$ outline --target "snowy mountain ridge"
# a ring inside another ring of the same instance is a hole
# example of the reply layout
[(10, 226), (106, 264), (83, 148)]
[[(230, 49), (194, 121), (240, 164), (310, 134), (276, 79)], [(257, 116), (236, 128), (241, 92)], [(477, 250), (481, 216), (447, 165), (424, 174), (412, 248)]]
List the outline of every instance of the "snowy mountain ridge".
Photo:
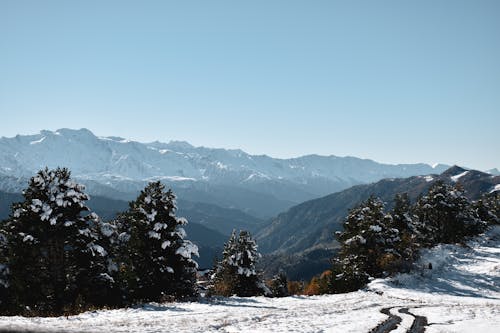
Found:
[(181, 141), (141, 143), (114, 136), (98, 137), (88, 130), (60, 129), (56, 131), (45, 130), (33, 135), (18, 135), (12, 138), (0, 137), (0, 175), (14, 177), (30, 177), (41, 168), (62, 166), (69, 167), (75, 178), (92, 180), (119, 189), (121, 182), (147, 181), (155, 179), (181, 183), (206, 182), (213, 184), (229, 184), (249, 188), (258, 187), (264, 185), (283, 187), (290, 186), (304, 192), (304, 196), (314, 197), (346, 188), (355, 184), (372, 182), (383, 178), (400, 177), (441, 172), (447, 168), (443, 165), (411, 164), (390, 165), (378, 163), (372, 160), (348, 157), (310, 155), (287, 159), (278, 159), (263, 155), (250, 155), (239, 149), (233, 150), (199, 147), (195, 147), (186, 142)]

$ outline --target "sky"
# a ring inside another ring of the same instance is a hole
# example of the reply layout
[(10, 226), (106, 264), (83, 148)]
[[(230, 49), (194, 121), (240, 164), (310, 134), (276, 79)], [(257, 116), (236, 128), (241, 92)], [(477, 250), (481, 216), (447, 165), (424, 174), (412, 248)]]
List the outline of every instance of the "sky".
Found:
[(41, 129), (88, 128), (97, 135), (122, 137), (143, 142), (185, 140), (196, 146), (240, 148), (250, 153), (286, 157), (313, 154), (363, 157), (386, 163), (446, 163), (486, 170), (500, 165), (500, 1), (469, 0), (319, 1), (271, 0), (235, 1), (47, 1), (0, 0), (0, 136), (38, 133)]

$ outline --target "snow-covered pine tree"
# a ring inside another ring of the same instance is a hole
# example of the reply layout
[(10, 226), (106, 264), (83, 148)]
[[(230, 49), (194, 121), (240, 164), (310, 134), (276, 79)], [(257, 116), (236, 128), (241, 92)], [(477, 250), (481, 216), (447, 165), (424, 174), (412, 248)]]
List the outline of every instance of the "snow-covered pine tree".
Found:
[(51, 170), (46, 168), (30, 179), (28, 187), (24, 192), (24, 201), (13, 205), (11, 215), (5, 222), (7, 241), (7, 263), (9, 271), (9, 293), (14, 311), (27, 311), (31, 313), (49, 314), (78, 311), (90, 305), (103, 305), (109, 301), (108, 293), (113, 289), (114, 282), (106, 268), (107, 250), (102, 246), (103, 241), (98, 230), (103, 226), (97, 215), (91, 213), (85, 203), (90, 198), (84, 192), (84, 186), (71, 181), (69, 170), (62, 168)]
[(270, 285), (270, 290), (273, 297), (285, 297), (289, 295), (288, 290), (288, 282), (287, 277), (284, 271), (280, 271), (279, 273), (272, 278)]
[(400, 235), (401, 241), (396, 244), (396, 248), (401, 257), (402, 262), (400, 268), (404, 270), (409, 270), (418, 253), (418, 247), (415, 223), (416, 218), (413, 214), (412, 207), (407, 193), (396, 194), (394, 201), (394, 207), (391, 213), (392, 217), (392, 227), (398, 230)]
[(235, 230), (233, 230), (228, 240), (224, 245), (222, 257), (221, 261), (216, 263), (211, 276), (210, 279), (209, 293), (214, 295), (229, 296), (233, 295), (237, 281), (236, 267), (229, 264), (230, 257), (233, 256), (236, 251), (237, 238)]
[(358, 289), (367, 282), (370, 276), (375, 277), (383, 276), (385, 270), (398, 262), (401, 256), (396, 249), (400, 239), (399, 230), (392, 227), (393, 223), (392, 215), (384, 213), (384, 203), (378, 198), (372, 196), (355, 208), (351, 209), (343, 225), (345, 229), (337, 234), (341, 247), (338, 258), (333, 262), (332, 287), (333, 292), (344, 292)]
[(481, 232), (486, 228), (487, 224), (480, 219), (470, 202), (464, 194), (463, 189), (458, 186), (453, 187), (441, 181), (437, 181), (429, 190), (427, 194), (419, 199), (415, 209), (418, 216), (417, 227), (419, 234), (420, 242), (428, 247), (440, 243), (453, 243), (463, 241), (464, 237), (476, 235)]
[(400, 193), (395, 195), (394, 200), (394, 207), (392, 211), (393, 222), (392, 226), (397, 229), (401, 232), (405, 231), (409, 231), (411, 232), (414, 227), (413, 222), (413, 217), (411, 211), (411, 204), (407, 193)]
[(182, 226), (188, 223), (186, 219), (175, 216), (176, 208), (175, 196), (171, 190), (165, 191), (165, 186), (158, 181), (149, 183), (141, 192), (137, 199), (131, 202), (128, 211), (120, 215), (117, 219), (117, 224), (120, 232), (119, 239), (122, 245), (120, 252), (122, 260), (120, 264), (121, 280), (129, 301), (159, 301), (168, 297), (181, 298), (197, 295), (196, 280), (197, 263), (192, 259), (192, 255), (198, 255), (198, 247), (185, 238), (186, 234)]
[(500, 191), (495, 192), (483, 195), (481, 198), (473, 203), (473, 207), (481, 220), (486, 222), (489, 224), (500, 224)]
[(257, 250), (257, 244), (248, 231), (241, 230), (237, 238), (234, 230), (229, 240), (225, 245), (222, 260), (218, 263), (212, 278), (211, 294), (226, 296), (235, 295), (245, 297), (268, 294), (270, 292), (263, 282), (260, 272), (257, 271), (256, 266), (257, 260), (261, 257)]

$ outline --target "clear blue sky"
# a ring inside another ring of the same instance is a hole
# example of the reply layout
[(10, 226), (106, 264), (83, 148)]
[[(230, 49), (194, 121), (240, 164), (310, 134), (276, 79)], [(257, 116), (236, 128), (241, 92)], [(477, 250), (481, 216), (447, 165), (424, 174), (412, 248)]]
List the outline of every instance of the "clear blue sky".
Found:
[(193, 144), (214, 147), (240, 148), (251, 153), (288, 157), (311, 153), (358, 156), (388, 163), (424, 162), (457, 164), (482, 169), (500, 167), (500, 1), (461, 0), (439, 1), (292, 1), (44, 1), (0, 0), (0, 136), (35, 133), (42, 129), (88, 128), (98, 135), (116, 135), (140, 141), (186, 140)]

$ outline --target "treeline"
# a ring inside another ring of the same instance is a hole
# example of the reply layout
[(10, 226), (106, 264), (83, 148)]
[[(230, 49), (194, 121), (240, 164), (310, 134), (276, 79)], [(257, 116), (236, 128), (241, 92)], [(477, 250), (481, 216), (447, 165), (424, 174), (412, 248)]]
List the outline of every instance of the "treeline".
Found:
[(341, 246), (338, 256), (332, 259), (332, 268), (319, 276), (313, 278), (301, 291), (306, 294), (339, 293), (357, 290), (365, 286), (371, 278), (386, 277), (398, 272), (407, 272), (412, 269), (421, 248), (428, 248), (441, 243), (462, 243), (470, 237), (483, 233), (489, 224), (500, 224), (500, 196), (498, 192), (485, 195), (479, 200), (471, 201), (464, 195), (464, 191), (458, 183), (454, 187), (438, 180), (429, 190), (427, 194), (422, 196), (412, 205), (406, 194), (399, 194), (394, 197), (394, 209), (386, 212), (383, 201), (373, 196), (350, 210), (343, 224), (343, 231), (335, 234)]
[(23, 193), (24, 201), (12, 205), (10, 217), (0, 224), (0, 309), (2, 314), (45, 315), (71, 314), (98, 307), (117, 307), (139, 302), (186, 298), (197, 295), (196, 280), (197, 264), (191, 257), (197, 254), (197, 247), (185, 238), (186, 234), (182, 226), (187, 223), (185, 219), (176, 217), (175, 195), (158, 181), (148, 184), (136, 199), (130, 203), (128, 210), (119, 214), (115, 220), (107, 222), (103, 221), (85, 205), (89, 197), (84, 191), (84, 187), (71, 180), (69, 170), (62, 168), (54, 170), (44, 169), (30, 179), (28, 187)]
[[(25, 200), (12, 205), (10, 217), (0, 224), (0, 315), (51, 315), (72, 314), (95, 308), (120, 307), (142, 302), (190, 299), (199, 295), (197, 264), (193, 257), (198, 255), (198, 248), (187, 239), (183, 226), (187, 223), (186, 219), (176, 216), (176, 196), (159, 182), (150, 182), (130, 204), (128, 210), (119, 214), (112, 221), (103, 221), (85, 205), (89, 197), (84, 191), (84, 187), (71, 180), (69, 169), (41, 170), (32, 178), (23, 194)], [(460, 187), (438, 182), (413, 205), (405, 194), (396, 195), (393, 210), (386, 211), (380, 198), (372, 197), (350, 211), (337, 237), (341, 245), (338, 256), (332, 260), (332, 268), (311, 280), (308, 284), (288, 280), (283, 271), (266, 282), (256, 266), (260, 255), (255, 241), (247, 231), (233, 232), (223, 250), (222, 257), (204, 279), (206, 295), (237, 296), (247, 297), (261, 295), (279, 297), (295, 294), (313, 294), (348, 292), (362, 288), (371, 278), (382, 277), (411, 269), (420, 248), (433, 246), (439, 243), (456, 243), (483, 232), (489, 224), (500, 224), (500, 200), (497, 192), (474, 202), (468, 201)]]
[[(129, 208), (110, 221), (103, 221), (85, 205), (89, 197), (84, 191), (84, 186), (76, 183), (71, 179), (69, 170), (65, 168), (50, 170), (46, 168), (30, 179), (28, 186), (23, 193), (24, 201), (12, 205), (10, 217), (0, 224), (0, 315), (46, 316), (78, 313), (89, 309), (122, 307), (141, 302), (192, 299), (199, 295), (197, 264), (193, 257), (198, 255), (198, 247), (186, 239), (186, 233), (183, 227), (188, 220), (176, 216), (176, 196), (159, 182), (151, 182), (143, 189), (135, 200), (129, 203)], [(208, 287), (205, 291), (208, 295), (237, 296), (283, 296), (287, 294), (287, 280), (282, 274), (267, 285), (263, 282), (262, 273), (255, 268), (260, 257), (255, 241), (247, 231), (233, 232), (225, 246), (221, 260), (215, 264), (208, 277)]]

